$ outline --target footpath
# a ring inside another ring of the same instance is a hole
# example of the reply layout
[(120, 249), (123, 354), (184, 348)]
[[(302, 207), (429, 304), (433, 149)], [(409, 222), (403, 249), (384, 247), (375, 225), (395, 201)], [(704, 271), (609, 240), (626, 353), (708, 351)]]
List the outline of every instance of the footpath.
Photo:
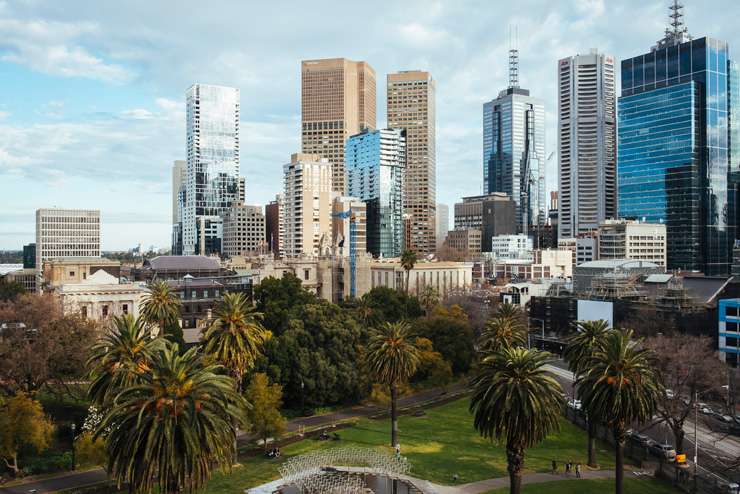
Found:
[[(81, 472), (69, 472), (40, 479), (30, 479), (26, 482), (14, 483), (9, 486), (0, 486), (0, 494), (43, 494), (87, 487), (104, 482), (109, 479), (106, 472), (102, 467)], [(309, 431), (330, 426), (358, 418), (373, 417), (387, 413), (387, 408), (371, 405), (359, 405), (325, 414), (307, 417), (300, 417), (289, 421), (287, 427), (287, 436), (301, 431)], [(446, 390), (438, 388), (427, 390), (399, 399), (399, 407), (401, 411), (419, 407), (434, 406), (464, 394), (466, 388), (463, 383), (448, 386)], [(239, 448), (250, 446), (254, 442), (255, 438), (245, 433), (241, 433), (237, 440)]]

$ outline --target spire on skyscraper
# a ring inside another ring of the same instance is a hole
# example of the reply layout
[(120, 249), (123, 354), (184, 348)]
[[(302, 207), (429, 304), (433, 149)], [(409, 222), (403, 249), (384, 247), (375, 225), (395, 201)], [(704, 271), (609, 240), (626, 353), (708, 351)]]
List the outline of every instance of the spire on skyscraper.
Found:
[(683, 11), (684, 5), (679, 2), (679, 0), (673, 0), (669, 8), (669, 20), (670, 18), (669, 26), (665, 30), (664, 38), (658, 41), (656, 45), (653, 49), (665, 48), (667, 46), (674, 46), (686, 41), (690, 41), (692, 37), (688, 34), (688, 30), (684, 23), (684, 15)]
[(514, 26), (514, 40), (512, 43), (512, 30), (510, 25), (509, 42), (510, 47), (509, 52), (509, 88), (518, 88), (519, 86), (518, 68), (519, 64), (518, 37), (518, 27)]

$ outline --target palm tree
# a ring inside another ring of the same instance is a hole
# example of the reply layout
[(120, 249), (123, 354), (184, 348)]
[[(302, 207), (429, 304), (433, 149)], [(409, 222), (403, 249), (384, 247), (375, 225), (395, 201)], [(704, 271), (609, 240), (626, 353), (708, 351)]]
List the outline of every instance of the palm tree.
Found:
[(137, 384), (141, 381), (142, 377), (149, 369), (152, 354), (158, 346), (158, 342), (152, 339), (144, 321), (129, 314), (121, 316), (114, 316), (111, 320), (111, 328), (93, 345), (87, 364), (92, 380), (88, 393), (94, 404), (101, 407), (111, 401), (120, 390)]
[(392, 323), (387, 322), (377, 329), (370, 339), (368, 346), (367, 359), (370, 370), (379, 382), (389, 386), (391, 398), (391, 446), (395, 447), (398, 443), (397, 402), (397, 396), (398, 386), (406, 382), (415, 372), (419, 363), (419, 353), (410, 334), (410, 326), (406, 321)]
[(479, 340), (479, 348), (484, 352), (495, 353), (504, 348), (509, 348), (517, 346), (526, 346), (527, 342), (527, 329), (523, 319), (523, 313), (514, 305), (505, 303), (499, 306), (493, 318), (488, 321), (483, 331)]
[(438, 291), (434, 287), (430, 286), (425, 286), (419, 296), (419, 301), (421, 305), (424, 309), (427, 316), (431, 314), (432, 309), (438, 305), (440, 296)]
[(356, 313), (360, 320), (367, 326), (371, 320), (373, 313), (373, 309), (366, 294), (358, 299), (355, 307)]
[(406, 272), (406, 280), (405, 289), (407, 296), (409, 292), (409, 288), (410, 272), (414, 267), (418, 260), (417, 255), (413, 250), (407, 249), (402, 253), (401, 258), (401, 264), (403, 268)]
[(168, 284), (163, 281), (159, 281), (152, 283), (149, 287), (149, 293), (144, 297), (141, 309), (141, 315), (151, 328), (157, 328), (157, 335), (163, 336), (168, 328), (177, 323), (180, 316), (180, 312), (182, 304), (179, 298)]
[(606, 336), (602, 345), (598, 346), (590, 357), (585, 360), (582, 373), (576, 381), (584, 408), (590, 416), (606, 424), (611, 430), (616, 443), (616, 494), (623, 493), (623, 459), (626, 428), (634, 422), (643, 423), (651, 419), (656, 409), (658, 399), (662, 391), (657, 375), (651, 364), (653, 355), (651, 350), (642, 346), (641, 341), (632, 339), (632, 331), (610, 330)]
[(558, 430), (563, 398), (560, 385), (543, 367), (550, 355), (545, 352), (514, 347), (506, 348), (485, 357), (481, 363), (479, 371), (472, 381), (472, 393), (470, 410), (474, 415), (474, 427), (483, 437), (505, 442), (510, 480), (510, 493), (515, 494), (521, 493), (521, 481), (525, 450), (542, 441), (550, 432)]
[(231, 442), (234, 435), (234, 424), (243, 424), (246, 406), (244, 399), (234, 391), (232, 379), (221, 371), (220, 366), (204, 363), (195, 347), (180, 356), (178, 345), (165, 341), (153, 355), (149, 371), (143, 374), (141, 383), (123, 389), (105, 411), (104, 416), (95, 432), (95, 438), (104, 436), (110, 474), (120, 485), (127, 483), (131, 492), (151, 492), (156, 486), (161, 493), (174, 494), (201, 488), (214, 469), (231, 464), (233, 457)]
[[(564, 353), (564, 357), (568, 364), (576, 379), (586, 371), (585, 367), (587, 360), (592, 356), (596, 349), (601, 347), (609, 330), (608, 322), (604, 320), (596, 321), (578, 321), (576, 325), (576, 332), (568, 338), (566, 348)], [(596, 421), (591, 419), (589, 415), (587, 422), (588, 422), (588, 465), (595, 468), (597, 464), (595, 442), (596, 430), (595, 432)]]
[(244, 376), (254, 365), (261, 352), (261, 347), (273, 336), (262, 324), (263, 314), (259, 312), (251, 305), (243, 294), (237, 292), (224, 294), (215, 311), (215, 318), (208, 327), (203, 336), (204, 352), (225, 368), (234, 379), (236, 392), (241, 393)]

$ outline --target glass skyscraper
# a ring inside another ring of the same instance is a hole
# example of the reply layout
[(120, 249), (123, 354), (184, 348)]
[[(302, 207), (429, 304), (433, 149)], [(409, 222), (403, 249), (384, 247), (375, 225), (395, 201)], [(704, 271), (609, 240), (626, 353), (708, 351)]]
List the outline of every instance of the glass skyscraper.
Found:
[(222, 238), (222, 216), (240, 197), (239, 160), (239, 89), (201, 84), (193, 84), (186, 93), (187, 156), (185, 194), (182, 202), (184, 210), (181, 215), (183, 251), (184, 255), (220, 253)]
[(349, 195), (365, 202), (367, 207), (367, 250), (377, 257), (397, 257), (401, 255), (404, 244), (403, 202), (404, 178), (406, 171), (406, 131), (401, 129), (382, 129), (372, 131), (368, 130), (348, 138), (345, 154)]
[(728, 185), (730, 128), (728, 122), (729, 101), (728, 84), (728, 43), (707, 37), (687, 41), (683, 31), (671, 32), (648, 53), (621, 62), (622, 95), (618, 104), (618, 208), (620, 217), (641, 219), (667, 224), (668, 246), (668, 268), (703, 271), (707, 275), (728, 274), (731, 262), (730, 247), (735, 235), (733, 203)]
[(517, 205), (517, 221), (521, 230), (524, 216), (522, 209), (523, 200), (528, 202), (528, 226), (536, 225), (544, 223), (545, 215), (545, 115), (543, 102), (531, 96), (528, 90), (517, 87), (510, 87), (499, 93), (497, 98), (483, 104), (483, 171), (484, 193), (502, 192), (510, 195)]

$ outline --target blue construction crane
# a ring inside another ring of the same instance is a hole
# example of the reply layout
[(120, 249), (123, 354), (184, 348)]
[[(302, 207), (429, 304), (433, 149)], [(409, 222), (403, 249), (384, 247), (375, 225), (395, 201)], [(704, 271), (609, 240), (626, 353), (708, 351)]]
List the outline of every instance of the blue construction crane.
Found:
[(350, 255), (350, 296), (355, 299), (356, 293), (356, 217), (352, 210), (350, 210), (333, 214), (334, 217), (345, 219), (349, 218), (350, 222), (349, 257)]

